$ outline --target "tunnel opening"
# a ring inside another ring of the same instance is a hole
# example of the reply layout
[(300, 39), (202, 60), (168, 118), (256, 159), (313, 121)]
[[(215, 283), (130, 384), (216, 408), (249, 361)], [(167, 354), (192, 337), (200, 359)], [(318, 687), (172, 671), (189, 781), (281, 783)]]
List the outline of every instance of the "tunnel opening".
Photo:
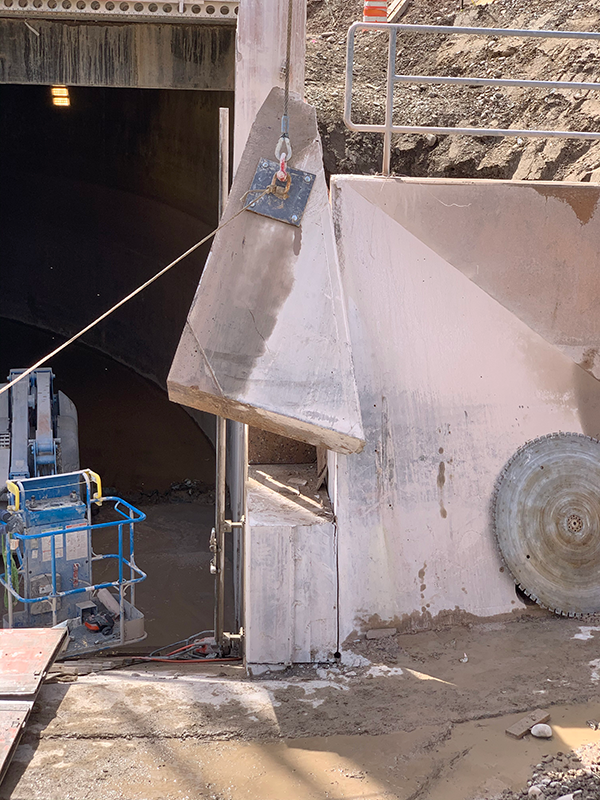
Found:
[[(0, 130), (4, 145), (0, 154), (2, 204), (0, 235), (3, 246), (3, 283), (0, 316), (0, 383), (12, 368), (28, 366), (69, 337), (216, 227), (218, 214), (218, 108), (233, 106), (233, 93), (183, 90), (69, 87), (69, 105), (55, 106), (50, 86), (3, 84), (0, 88)], [(148, 515), (138, 532), (138, 561), (149, 576), (138, 589), (137, 604), (145, 614), (148, 639), (136, 648), (141, 653), (212, 626), (214, 578), (210, 575), (208, 542), (214, 514), (214, 449), (196, 421), (182, 408), (169, 402), (165, 389), (166, 378), (210, 245), (206, 245), (48, 364), (56, 375), (56, 386), (72, 399), (78, 409), (81, 465), (98, 471), (109, 488), (139, 506)], [(232, 588), (230, 579), (225, 619), (231, 624)]]

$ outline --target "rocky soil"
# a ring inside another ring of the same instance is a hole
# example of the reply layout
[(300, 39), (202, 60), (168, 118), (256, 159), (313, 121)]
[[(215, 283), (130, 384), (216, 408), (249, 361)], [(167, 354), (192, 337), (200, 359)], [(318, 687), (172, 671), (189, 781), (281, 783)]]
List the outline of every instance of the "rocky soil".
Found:
[(520, 793), (506, 792), (502, 795), (502, 800), (548, 800), (573, 795), (575, 800), (597, 800), (600, 796), (600, 747), (596, 744), (587, 744), (569, 753), (560, 752), (556, 755), (544, 755), (541, 762), (537, 765), (527, 788)]
[[(600, 164), (600, 143), (563, 139), (536, 139), (418, 135), (395, 136), (391, 165), (394, 174), (411, 176), (584, 181), (596, 180), (592, 173)], [(396, 124), (522, 128), (589, 131), (600, 130), (600, 95), (595, 91), (407, 85), (397, 87), (394, 104)], [(543, 40), (445, 35), (404, 34), (399, 41), (397, 69), (401, 73), (597, 82), (600, 77), (600, 43), (571, 40)], [(362, 0), (308, 0), (306, 99), (317, 107), (326, 168), (329, 173), (373, 173), (381, 171), (382, 134), (350, 132), (343, 124), (343, 109), (347, 31), (350, 23), (362, 19)], [(600, 31), (600, 0), (495, 0), (488, 2), (469, 0), (414, 0), (401, 21), (407, 23), (461, 26)], [(384, 122), (387, 35), (367, 32), (358, 35), (355, 59), (353, 121), (369, 123)]]

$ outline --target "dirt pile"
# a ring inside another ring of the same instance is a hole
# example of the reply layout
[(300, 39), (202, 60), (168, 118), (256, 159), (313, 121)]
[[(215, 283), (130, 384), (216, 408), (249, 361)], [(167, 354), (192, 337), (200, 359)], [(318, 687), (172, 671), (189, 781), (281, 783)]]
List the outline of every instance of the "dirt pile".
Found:
[[(394, 137), (392, 168), (396, 174), (420, 177), (467, 177), (511, 179), (589, 181), (600, 162), (600, 142), (552, 139), (401, 135)], [(600, 130), (600, 94), (592, 91), (455, 86), (404, 85), (396, 87), (394, 106), (396, 124), (591, 131)], [(397, 71), (405, 74), (440, 75), (596, 82), (600, 80), (600, 43), (574, 40), (534, 39), (457, 35), (426, 35), (410, 33), (399, 38)], [(362, 0), (308, 0), (306, 99), (317, 108), (327, 170), (331, 173), (373, 173), (381, 171), (382, 135), (353, 133), (343, 125), (343, 111), (347, 31), (351, 23), (362, 19)], [(414, 0), (401, 22), (420, 24), (528, 29), (600, 31), (600, 0), (498, 0), (479, 6), (468, 0)], [(357, 37), (354, 74), (353, 120), (357, 122), (380, 123), (384, 122), (387, 37), (384, 33), (362, 32)]]

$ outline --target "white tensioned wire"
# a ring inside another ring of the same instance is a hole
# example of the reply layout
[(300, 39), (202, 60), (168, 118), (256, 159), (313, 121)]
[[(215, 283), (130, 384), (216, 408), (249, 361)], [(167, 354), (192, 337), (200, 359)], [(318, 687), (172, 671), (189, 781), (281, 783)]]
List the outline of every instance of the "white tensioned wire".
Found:
[[(241, 209), (229, 219), (187, 250), (145, 282), (138, 287), (74, 335), (20, 374), (13, 380), (3, 386), (0, 390), (0, 395), (7, 391), (13, 386), (49, 361), (53, 357), (64, 350), (114, 312), (136, 296), (192, 253), (208, 241), (249, 207), (244, 205)], [(270, 186), (252, 201), (259, 199), (270, 192)], [(247, 192), (242, 199), (243, 203), (248, 194)]]

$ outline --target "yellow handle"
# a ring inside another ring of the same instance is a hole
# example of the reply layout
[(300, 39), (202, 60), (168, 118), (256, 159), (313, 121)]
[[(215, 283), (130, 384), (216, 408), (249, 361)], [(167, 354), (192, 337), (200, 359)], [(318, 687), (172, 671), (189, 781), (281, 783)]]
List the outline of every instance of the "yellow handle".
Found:
[(18, 511), (20, 510), (20, 490), (17, 484), (14, 481), (8, 480), (6, 482), (6, 486), (8, 490), (15, 498), (15, 502), (14, 506), (10, 506), (11, 510)]
[(102, 502), (102, 484), (100, 476), (95, 472), (89, 469), (84, 471), (96, 485), (98, 491), (93, 494), (93, 499), (97, 500), (100, 506)]

